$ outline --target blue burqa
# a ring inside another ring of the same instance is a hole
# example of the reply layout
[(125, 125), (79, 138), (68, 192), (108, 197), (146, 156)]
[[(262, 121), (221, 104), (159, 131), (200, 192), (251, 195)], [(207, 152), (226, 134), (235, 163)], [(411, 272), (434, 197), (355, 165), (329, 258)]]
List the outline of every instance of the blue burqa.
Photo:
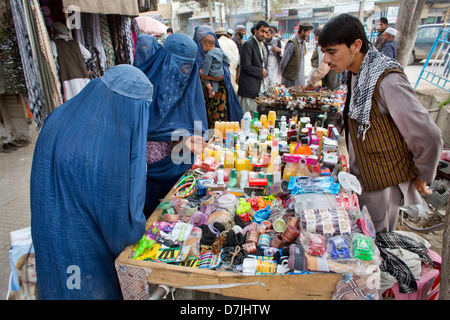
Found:
[[(197, 70), (196, 59), (198, 49), (196, 44), (187, 35), (175, 33), (168, 36), (162, 47), (149, 59), (139, 66), (154, 86), (153, 99), (149, 112), (148, 141), (178, 141), (181, 136), (196, 135), (203, 135), (206, 141), (205, 131), (208, 130), (206, 108), (199, 74)], [(144, 211), (147, 217), (151, 214), (159, 203), (160, 199), (164, 198), (177, 180), (192, 166), (194, 158), (190, 153), (182, 163), (175, 163), (170, 156), (147, 166), (147, 188), (146, 205)]]
[(145, 198), (146, 160), (146, 141), (152, 85), (140, 70), (130, 65), (119, 65), (109, 69), (102, 78), (93, 79), (80, 93), (52, 112), (46, 119), (35, 146), (30, 183), (31, 217), (32, 238), (36, 253), (38, 299), (123, 299), (115, 268), (114, 261), (126, 246), (136, 243), (145, 232), (145, 218), (143, 211)]
[(134, 60), (133, 65), (137, 67), (148, 59), (159, 49), (159, 45), (156, 37), (152, 36), (148, 34), (140, 34), (137, 38)]
[[(226, 102), (228, 114), (228, 121), (237, 121), (240, 123), (243, 117), (243, 112), (239, 100), (235, 91), (232, 85), (230, 72), (228, 64), (223, 63), (223, 69), (224, 73), (223, 77), (226, 91), (227, 91), (227, 98)], [(198, 70), (202, 69), (205, 55), (205, 52), (202, 47), (201, 40), (205, 35), (209, 34), (214, 36), (215, 40), (215, 46), (220, 49), (220, 45), (212, 27), (207, 25), (197, 26), (194, 33), (193, 41), (197, 44), (198, 50), (198, 54), (196, 58), (197, 62)]]

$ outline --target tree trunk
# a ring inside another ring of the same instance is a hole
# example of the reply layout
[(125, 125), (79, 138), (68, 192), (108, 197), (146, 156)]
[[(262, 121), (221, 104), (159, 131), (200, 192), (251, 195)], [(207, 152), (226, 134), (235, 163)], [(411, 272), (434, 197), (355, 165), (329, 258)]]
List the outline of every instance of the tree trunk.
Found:
[(401, 65), (406, 66), (415, 43), (417, 30), (418, 26), (420, 22), (420, 17), (422, 13), (426, 0), (402, 0), (400, 4), (397, 22), (396, 23), (396, 28), (398, 32), (396, 38), (397, 43), (398, 47), (396, 59), (400, 62)]
[(210, 0), (208, 0), (207, 5), (208, 3), (208, 9), (209, 15), (210, 25), (213, 29), (214, 27), (213, 21), (212, 10), (212, 1)]
[(439, 300), (450, 300), (450, 259), (449, 255), (450, 249), (450, 198), (447, 205), (445, 220), (445, 224), (443, 236), (442, 259), (440, 280), (441, 278), (440, 287)]
[(366, 0), (362, 0), (360, 3), (359, 14), (359, 19), (364, 25), (364, 9)]

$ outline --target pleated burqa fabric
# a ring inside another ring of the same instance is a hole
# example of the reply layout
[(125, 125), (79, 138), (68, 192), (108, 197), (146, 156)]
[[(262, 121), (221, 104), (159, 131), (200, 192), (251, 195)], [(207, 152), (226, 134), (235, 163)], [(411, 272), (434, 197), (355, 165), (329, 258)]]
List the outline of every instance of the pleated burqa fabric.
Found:
[(149, 101), (152, 95), (152, 84), (141, 71), (131, 65), (120, 65), (109, 69), (103, 77), (92, 80), (79, 94), (55, 110), (47, 117), (36, 144), (32, 166), (30, 186), (32, 239), (35, 249), (39, 299), (122, 299), (120, 285), (115, 271), (114, 260), (126, 246), (136, 243), (145, 232), (145, 217), (143, 213), (146, 183), (146, 147), (149, 111)]

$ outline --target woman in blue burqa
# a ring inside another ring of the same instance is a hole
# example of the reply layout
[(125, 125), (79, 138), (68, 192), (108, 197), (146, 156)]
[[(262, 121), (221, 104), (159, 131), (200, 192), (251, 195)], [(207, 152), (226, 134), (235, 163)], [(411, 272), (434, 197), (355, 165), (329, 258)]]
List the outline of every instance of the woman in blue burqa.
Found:
[(148, 129), (147, 158), (147, 192), (144, 212), (147, 218), (151, 215), (160, 202), (167, 194), (177, 181), (192, 165), (194, 161), (194, 154), (180, 146), (184, 144), (190, 145), (199, 150), (204, 147), (208, 128), (205, 104), (199, 75), (197, 71), (196, 58), (198, 49), (196, 44), (187, 35), (175, 33), (168, 36), (162, 47), (149, 59), (139, 66), (154, 86), (153, 99), (149, 112), (150, 116)]
[(92, 80), (80, 93), (56, 109), (47, 117), (36, 143), (33, 159), (30, 184), (31, 220), (32, 238), (36, 254), (38, 299), (123, 299), (114, 264), (116, 258), (126, 246), (136, 243), (144, 234), (146, 221), (143, 211), (145, 198), (146, 142), (149, 114), (149, 105), (152, 95), (152, 85), (142, 71), (130, 65), (119, 65), (109, 69), (103, 77)]
[(137, 67), (151, 57), (160, 47), (156, 38), (156, 37), (152, 36), (148, 34), (140, 34), (137, 38), (134, 60), (133, 65)]
[[(228, 64), (223, 63), (223, 77), (215, 78), (208, 77), (209, 80), (214, 80), (219, 81), (219, 88), (214, 97), (210, 99), (206, 86), (203, 86), (203, 89), (208, 116), (208, 124), (210, 129), (214, 128), (214, 123), (217, 121), (237, 121), (240, 123), (243, 117), (242, 109), (235, 91), (232, 85), (230, 72)], [(201, 43), (201, 39), (208, 34), (212, 35), (215, 39), (215, 45), (218, 49), (220, 47), (217, 37), (214, 32), (213, 28), (207, 25), (203, 25), (195, 28), (193, 40), (197, 44), (198, 48), (197, 62), (198, 70), (202, 70), (205, 54), (205, 52)], [(207, 77), (201, 74), (201, 77), (205, 78)]]

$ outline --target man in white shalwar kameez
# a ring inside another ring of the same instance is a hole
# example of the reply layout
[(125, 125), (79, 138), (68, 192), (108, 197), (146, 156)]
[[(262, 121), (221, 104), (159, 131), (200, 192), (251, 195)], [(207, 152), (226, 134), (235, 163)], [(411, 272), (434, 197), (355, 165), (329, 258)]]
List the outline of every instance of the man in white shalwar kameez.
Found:
[(238, 88), (238, 84), (236, 82), (236, 74), (237, 68), (239, 64), (239, 58), (240, 58), (238, 49), (236, 44), (234, 41), (227, 37), (227, 31), (223, 28), (219, 28), (215, 30), (216, 37), (217, 35), (220, 47), (225, 53), (228, 57), (230, 61), (230, 67), (229, 65), (232, 86), (237, 93)]
[(282, 40), (275, 36), (277, 31), (275, 26), (270, 26), (265, 42), (269, 53), (268, 58), (267, 69), (268, 75), (264, 80), (265, 92), (271, 87), (281, 85), (282, 76), (280, 64), (284, 52), (285, 44)]

